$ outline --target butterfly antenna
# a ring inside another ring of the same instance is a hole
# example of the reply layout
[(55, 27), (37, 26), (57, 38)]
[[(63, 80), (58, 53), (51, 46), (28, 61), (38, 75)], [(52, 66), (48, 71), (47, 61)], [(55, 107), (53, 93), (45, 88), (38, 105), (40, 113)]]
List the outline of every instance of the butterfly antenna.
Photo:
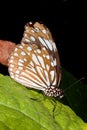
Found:
[(68, 89), (71, 88), (71, 87), (84, 79), (86, 78), (84, 77), (80, 78), (79, 80), (77, 80), (72, 84), (65, 89), (64, 92)]

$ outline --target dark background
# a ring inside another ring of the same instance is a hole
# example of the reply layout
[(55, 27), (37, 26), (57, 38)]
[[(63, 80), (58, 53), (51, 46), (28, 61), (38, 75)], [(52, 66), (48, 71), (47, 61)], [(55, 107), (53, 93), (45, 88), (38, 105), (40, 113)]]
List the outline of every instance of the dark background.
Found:
[[(6, 40), (14, 42), (17, 44), (20, 42), (23, 35), (24, 27), (25, 24), (30, 21), (36, 21), (44, 23), (50, 30), (56, 43), (57, 47), (59, 51), (60, 59), (62, 67), (73, 74), (77, 79), (78, 80), (82, 78), (83, 76), (86, 79), (82, 80), (86, 85), (87, 83), (87, 46), (86, 48), (87, 40), (87, 2), (86, 0), (78, 1), (67, 0), (53, 1), (49, 1), (45, 0), (47, 1), (27, 1), (29, 2), (24, 1), (19, 4), (19, 3), (9, 3), (1, 5), (2, 9), (0, 9), (0, 39), (2, 40)], [(5, 74), (3, 75), (8, 75), (8, 68), (0, 64), (0, 73)]]

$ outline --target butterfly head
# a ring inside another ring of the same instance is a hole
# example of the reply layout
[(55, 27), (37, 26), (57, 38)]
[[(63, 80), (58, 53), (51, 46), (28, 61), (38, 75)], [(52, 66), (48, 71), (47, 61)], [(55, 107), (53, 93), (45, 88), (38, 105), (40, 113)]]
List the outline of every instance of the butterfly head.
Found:
[(60, 100), (64, 95), (64, 94), (62, 90), (63, 89), (61, 89), (57, 87), (51, 86), (52, 87), (47, 87), (44, 92), (46, 93), (44, 94), (50, 97), (60, 97)]

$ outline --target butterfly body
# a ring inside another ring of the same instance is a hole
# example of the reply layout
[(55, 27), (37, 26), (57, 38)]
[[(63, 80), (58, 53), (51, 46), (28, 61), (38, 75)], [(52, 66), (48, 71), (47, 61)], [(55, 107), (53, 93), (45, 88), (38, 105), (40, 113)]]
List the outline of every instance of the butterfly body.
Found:
[(45, 93), (45, 95), (52, 97), (57, 97), (58, 95), (61, 99), (63, 97), (63, 93), (59, 86), (61, 78), (60, 63), (58, 53), (58, 51), (54, 42), (51, 34), (48, 28), (46, 28), (43, 24), (39, 24), (37, 21), (35, 24), (30, 23), (25, 25), (25, 29), (23, 37), (20, 44), (17, 45), (14, 50), (10, 57), (9, 62), (9, 73), (11, 77), (12, 78), (19, 83), (27, 87), (36, 89), (41, 90)]

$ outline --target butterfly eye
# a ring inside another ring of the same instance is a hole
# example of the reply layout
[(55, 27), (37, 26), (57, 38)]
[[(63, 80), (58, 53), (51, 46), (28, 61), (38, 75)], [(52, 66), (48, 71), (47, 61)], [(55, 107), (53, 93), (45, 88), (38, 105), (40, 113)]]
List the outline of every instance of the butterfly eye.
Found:
[[(47, 30), (41, 23), (41, 25), (38, 23), (33, 25), (34, 27), (33, 31), (35, 31), (34, 35), (32, 31), (32, 23), (28, 23), (30, 24), (26, 25), (28, 31), (25, 30), (23, 40), (22, 39), (21, 44), (16, 45), (16, 46), (13, 52), (10, 57), (9, 62), (9, 73), (11, 77), (12, 78), (17, 82), (29, 88), (37, 89), (38, 90), (42, 90), (45, 94), (46, 95), (51, 97), (55, 97), (59, 96), (61, 98), (63, 97), (63, 93), (61, 89), (59, 87), (61, 79), (60, 63), (58, 55), (58, 53), (53, 51), (54, 47), (55, 46), (56, 50), (57, 50), (56, 46), (53, 40), (53, 43), (50, 36), (47, 35), (51, 33), (50, 32), (46, 33), (45, 32)], [(39, 37), (43, 40), (39, 40), (38, 38)], [(27, 40), (27, 44), (25, 44), (26, 42)], [(28, 40), (25, 39), (29, 38), (28, 39)], [(44, 44), (42, 43), (43, 41), (44, 43)], [(52, 45), (53, 44), (54, 44), (54, 46)], [(44, 29), (45, 31), (43, 31)], [(27, 38), (26, 36), (27, 34)], [(50, 41), (51, 39), (51, 43)]]

